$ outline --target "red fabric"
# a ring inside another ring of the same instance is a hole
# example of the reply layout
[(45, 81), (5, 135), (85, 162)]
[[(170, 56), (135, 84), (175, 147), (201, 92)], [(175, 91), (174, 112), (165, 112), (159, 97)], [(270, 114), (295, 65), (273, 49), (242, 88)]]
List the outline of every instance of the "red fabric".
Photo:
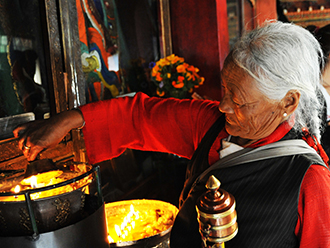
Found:
[[(83, 130), (89, 162), (94, 163), (115, 157), (121, 154), (126, 148), (173, 153), (186, 158), (190, 158), (204, 135), (214, 122), (221, 114), (218, 109), (218, 102), (193, 100), (184, 100), (151, 98), (139, 92), (135, 98), (128, 97), (92, 103), (81, 107), (86, 124)], [(300, 248), (311, 248), (330, 247), (330, 171), (320, 165), (312, 165), (303, 179), (298, 204), (298, 221), (294, 232), (300, 240)], [(278, 141), (291, 129), (293, 122), (281, 124), (275, 132), (268, 137), (250, 145), (255, 147)], [(210, 150), (209, 159), (210, 165), (219, 160), (218, 152), (221, 147), (221, 139), (229, 135), (222, 130)]]
[(306, 173), (302, 183), (298, 204), (298, 221), (295, 229), (295, 233), (300, 241), (300, 248), (326, 248), (330, 247), (330, 195), (329, 191), (330, 187), (329, 178), (330, 177), (329, 170), (322, 166), (316, 165), (312, 165)]
[[(136, 97), (127, 97), (104, 101), (91, 103), (83, 106), (81, 108), (86, 124), (83, 130), (89, 162), (96, 163), (119, 156), (126, 148), (150, 151), (160, 151), (177, 154), (182, 157), (191, 158), (201, 139), (214, 122), (221, 114), (218, 110), (217, 105), (210, 101), (186, 100), (179, 101), (170, 98), (163, 100), (159, 98), (150, 98), (144, 94), (138, 93)], [(217, 154), (212, 160), (218, 160), (219, 156), (216, 152), (211, 155)], [(214, 149), (220, 149), (220, 145), (216, 145)]]
[(313, 138), (310, 134), (307, 128), (303, 128), (302, 131), (303, 129), (304, 136), (302, 137), (308, 144), (310, 146), (317, 151), (317, 152), (321, 157), (325, 163), (327, 165), (328, 165), (329, 159), (326, 153), (323, 148), (319, 143), (315, 136)]

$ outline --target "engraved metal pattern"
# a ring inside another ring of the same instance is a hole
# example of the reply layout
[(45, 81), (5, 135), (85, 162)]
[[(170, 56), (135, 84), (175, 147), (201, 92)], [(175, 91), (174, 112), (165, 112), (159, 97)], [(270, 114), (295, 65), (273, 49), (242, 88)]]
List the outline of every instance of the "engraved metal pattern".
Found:
[(81, 198), (80, 210), (83, 210), (85, 205), (86, 200), (86, 196), (87, 195), (83, 194), (82, 193)]
[(68, 218), (70, 214), (71, 210), (70, 211), (71, 204), (68, 199), (62, 200), (59, 198), (58, 198), (54, 201), (54, 205), (56, 206), (57, 211), (55, 217), (55, 222), (61, 224), (61, 225), (65, 223)]
[[(22, 228), (28, 232), (32, 232), (32, 228), (31, 219), (29, 214), (27, 210), (28, 209), (22, 208), (21, 207), (19, 212), (20, 216), (20, 224)], [(36, 222), (38, 223), (37, 219)]]

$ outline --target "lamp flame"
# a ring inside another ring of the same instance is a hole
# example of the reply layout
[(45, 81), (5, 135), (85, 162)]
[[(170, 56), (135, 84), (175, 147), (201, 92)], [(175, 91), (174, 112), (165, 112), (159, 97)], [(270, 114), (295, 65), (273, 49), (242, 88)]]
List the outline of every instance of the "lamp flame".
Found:
[(31, 188), (35, 189), (36, 187), (37, 189), (37, 177), (35, 176), (31, 176)]
[(106, 210), (108, 234), (114, 241), (109, 243), (119, 243), (129, 241), (134, 241), (150, 237), (167, 230), (172, 226), (176, 215), (178, 211), (176, 207), (168, 203), (155, 200), (130, 200), (107, 203), (105, 209)]
[(21, 189), (20, 185), (16, 185), (14, 189), (14, 193), (19, 193)]
[(121, 230), (119, 226), (115, 224), (115, 227), (114, 225), (116, 233), (118, 237), (121, 237)]
[(135, 228), (135, 220), (139, 218), (139, 215), (137, 211), (135, 211), (135, 210), (132, 204), (131, 203), (129, 213), (125, 216), (120, 226), (116, 224), (114, 225), (116, 234), (117, 234), (118, 238), (120, 238), (124, 239), (128, 236), (130, 231)]
[(110, 237), (112, 236), (108, 235), (108, 241), (109, 243), (113, 243), (115, 241)]

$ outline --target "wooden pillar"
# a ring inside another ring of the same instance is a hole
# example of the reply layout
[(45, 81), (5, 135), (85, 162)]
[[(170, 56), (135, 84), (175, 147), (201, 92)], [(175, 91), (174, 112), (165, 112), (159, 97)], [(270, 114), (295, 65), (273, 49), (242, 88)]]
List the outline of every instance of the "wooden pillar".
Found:
[(216, 6), (217, 10), (216, 14), (217, 18), (217, 24), (218, 28), (217, 32), (218, 36), (219, 58), (220, 62), (220, 67), (222, 68), (224, 60), (227, 56), (229, 52), (229, 38), (228, 27), (227, 6), (227, 0), (216, 0)]
[(261, 0), (256, 0), (255, 3), (255, 19), (257, 23), (255, 24), (259, 25), (261, 24), (266, 20), (273, 20), (277, 19), (276, 2), (276, 0), (269, 1)]
[(220, 100), (222, 96), (220, 84), (220, 72), (224, 60), (229, 51), (227, 15), (227, 5), (226, 0), (206, 0), (202, 1), (192, 0), (170, 0), (171, 21), (172, 39), (173, 53), (184, 58), (186, 62), (200, 69), (199, 74), (205, 78), (204, 85), (196, 90), (200, 95), (209, 97), (216, 100)]
[(242, 0), (243, 2), (242, 7), (243, 5), (243, 14), (244, 28), (248, 30), (254, 29), (255, 28), (263, 23), (264, 21), (269, 20), (273, 20), (277, 19), (277, 17), (276, 0)]

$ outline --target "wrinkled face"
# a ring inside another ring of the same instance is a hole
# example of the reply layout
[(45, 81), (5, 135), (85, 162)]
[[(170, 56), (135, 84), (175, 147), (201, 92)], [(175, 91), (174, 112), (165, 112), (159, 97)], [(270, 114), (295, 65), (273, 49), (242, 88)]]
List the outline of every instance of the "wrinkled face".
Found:
[(230, 135), (248, 140), (245, 144), (249, 144), (255, 141), (266, 137), (272, 133), (283, 120), (283, 110), (280, 106), (280, 101), (272, 100), (268, 98), (258, 90), (258, 89), (255, 79), (234, 63), (231, 59), (227, 59), (221, 74), (223, 87), (224, 87), (224, 96), (219, 106), (220, 111), (226, 114), (226, 130)]

